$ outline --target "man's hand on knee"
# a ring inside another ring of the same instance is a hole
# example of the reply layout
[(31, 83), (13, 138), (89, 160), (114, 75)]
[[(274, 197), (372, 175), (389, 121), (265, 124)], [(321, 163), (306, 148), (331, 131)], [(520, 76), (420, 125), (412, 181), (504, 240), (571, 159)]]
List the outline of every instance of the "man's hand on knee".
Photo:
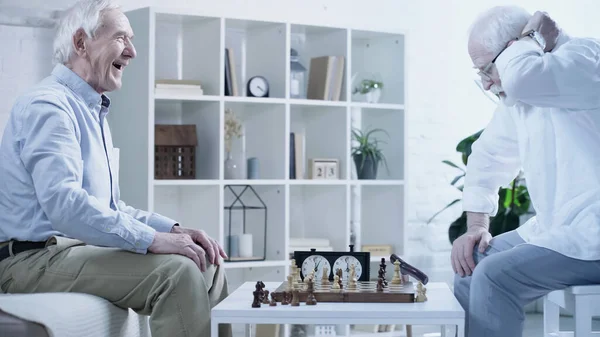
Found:
[(480, 253), (483, 253), (487, 248), (492, 237), (486, 225), (473, 222), (475, 218), (471, 217), (468, 222), (468, 231), (454, 241), (451, 253), (451, 261), (454, 272), (464, 277), (466, 275), (471, 275), (475, 267), (475, 264), (473, 256), (474, 247), (478, 244)]
[(211, 238), (207, 236), (201, 240), (208, 242), (210, 242), (210, 246), (205, 250), (201, 245), (196, 243), (192, 236), (186, 233), (177, 232), (169, 233), (156, 232), (154, 239), (148, 250), (149, 252), (157, 254), (177, 254), (185, 256), (193, 260), (202, 272), (206, 272), (206, 251), (210, 251), (209, 256), (210, 261), (215, 261), (215, 249), (212, 244), (218, 245), (215, 240), (214, 243)]
[(208, 255), (209, 261), (212, 264), (219, 264), (219, 257), (227, 258), (227, 256), (220, 244), (214, 239), (207, 235), (205, 231), (196, 229), (188, 228), (180, 226), (174, 226), (171, 232), (174, 233), (180, 233), (189, 235), (191, 237), (192, 241), (201, 246), (205, 250)]

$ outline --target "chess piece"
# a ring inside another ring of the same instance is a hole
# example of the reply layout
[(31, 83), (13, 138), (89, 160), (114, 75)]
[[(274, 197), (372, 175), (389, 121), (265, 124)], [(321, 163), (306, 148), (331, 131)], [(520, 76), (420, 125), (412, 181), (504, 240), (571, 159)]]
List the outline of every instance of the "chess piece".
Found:
[(270, 300), (269, 306), (277, 306), (277, 304), (274, 293), (271, 293), (271, 302)]
[(384, 285), (383, 280), (382, 278), (378, 278), (377, 289), (378, 292), (380, 292), (384, 290)]
[(351, 290), (355, 290), (357, 282), (356, 275), (355, 265), (353, 264), (351, 264), (350, 269), (350, 273), (349, 278), (347, 284), (347, 289)]
[(262, 281), (258, 281), (256, 285), (256, 289), (258, 290), (260, 295), (259, 300), (262, 302), (264, 302), (264, 289), (265, 285)]
[(384, 287), (388, 287), (388, 283), (386, 279), (386, 267), (385, 258), (381, 258), (381, 260), (379, 272), (379, 278), (382, 278), (383, 280)]
[(317, 303), (316, 297), (314, 295), (314, 283), (311, 277), (309, 280), (307, 286), (307, 292), (306, 305), (316, 305)]
[(261, 307), (261, 287), (258, 281), (253, 292), (254, 298), (252, 305), (253, 308), (257, 308)]
[(392, 279), (391, 284), (396, 285), (400, 285), (402, 284), (402, 280), (400, 276), (400, 263), (397, 259), (394, 263), (394, 275)]
[(341, 289), (340, 284), (339, 274), (338, 276), (337, 273), (334, 277), (333, 284), (331, 288), (332, 291), (339, 291)]
[(287, 278), (288, 282), (287, 283), (286, 291), (290, 291), (292, 290), (294, 286), (294, 282), (293, 280), (294, 276), (292, 275), (288, 275)]
[(342, 269), (338, 268), (336, 272), (338, 279), (337, 283), (339, 284), (339, 288), (342, 289), (343, 287), (343, 273)]
[(321, 282), (322, 285), (328, 285), (329, 283), (329, 271), (327, 267), (325, 267), (324, 266), (323, 271)]
[(293, 296), (293, 290), (289, 292), (287, 292), (287, 295), (286, 300), (288, 304), (291, 303)]
[(299, 306), (299, 291), (298, 289), (294, 289), (292, 292), (292, 297), (291, 306)]
[(419, 281), (418, 285), (417, 286), (417, 293), (415, 299), (416, 302), (423, 302), (427, 301), (426, 293), (426, 289), (423, 285), (422, 282)]
[(281, 295), (282, 296), (281, 303), (283, 305), (287, 305), (289, 304), (288, 297), (289, 291), (283, 291)]
[(264, 295), (262, 303), (265, 304), (269, 304), (269, 290), (264, 290)]

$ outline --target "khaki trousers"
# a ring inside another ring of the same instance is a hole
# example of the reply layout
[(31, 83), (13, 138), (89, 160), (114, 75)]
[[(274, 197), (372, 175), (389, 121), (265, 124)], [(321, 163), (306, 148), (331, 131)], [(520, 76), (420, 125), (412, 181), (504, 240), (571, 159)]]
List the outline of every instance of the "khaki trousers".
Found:
[[(184, 256), (173, 254), (137, 254), (119, 249), (85, 245), (81, 241), (53, 236), (48, 242), (46, 248), (26, 251), (10, 257), (0, 262), (0, 289), (6, 293), (70, 292), (92, 294), (101, 297), (122, 308), (130, 308), (139, 314), (150, 316), (150, 329), (153, 337), (200, 337), (211, 336), (210, 310), (228, 295), (227, 280), (223, 268), (208, 263), (206, 272), (202, 273), (192, 260)], [(231, 337), (231, 325), (220, 325), (219, 337)]]

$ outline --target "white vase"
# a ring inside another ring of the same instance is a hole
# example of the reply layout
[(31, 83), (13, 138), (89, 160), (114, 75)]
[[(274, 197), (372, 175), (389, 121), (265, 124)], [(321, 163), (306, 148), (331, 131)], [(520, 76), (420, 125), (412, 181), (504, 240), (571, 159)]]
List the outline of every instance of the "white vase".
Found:
[(381, 95), (381, 89), (376, 89), (369, 91), (366, 95), (366, 101), (369, 103), (378, 103)]
[(228, 152), (227, 157), (224, 163), (224, 179), (245, 179), (243, 172), (244, 168), (243, 169), (242, 163), (239, 159), (234, 157), (231, 152)]

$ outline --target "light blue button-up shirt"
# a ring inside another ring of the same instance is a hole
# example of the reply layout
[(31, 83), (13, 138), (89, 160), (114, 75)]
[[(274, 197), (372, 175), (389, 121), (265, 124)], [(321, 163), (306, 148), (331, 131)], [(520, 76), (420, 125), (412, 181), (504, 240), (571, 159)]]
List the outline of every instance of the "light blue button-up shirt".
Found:
[(113, 148), (112, 138), (106, 118), (110, 103), (109, 98), (96, 92), (89, 84), (65, 66), (58, 64), (50, 75), (17, 99), (10, 114), (0, 147), (0, 240), (44, 241), (54, 235), (75, 238), (92, 245), (115, 247), (139, 253), (145, 253), (152, 242), (156, 231), (169, 232), (176, 221), (158, 214), (136, 209), (119, 200), (118, 173), (118, 149)]

